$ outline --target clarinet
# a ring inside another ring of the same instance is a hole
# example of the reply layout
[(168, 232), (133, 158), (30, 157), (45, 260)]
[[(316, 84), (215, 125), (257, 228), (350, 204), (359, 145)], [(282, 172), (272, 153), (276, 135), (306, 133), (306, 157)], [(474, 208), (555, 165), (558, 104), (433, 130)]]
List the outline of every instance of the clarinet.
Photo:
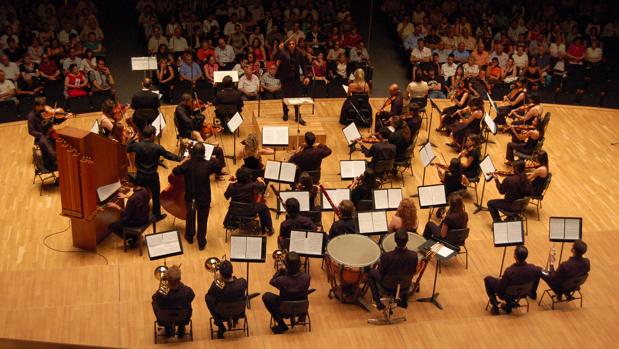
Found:
[(342, 214), (339, 208), (340, 207), (335, 206), (327, 191), (322, 184), (319, 184), (319, 187), (321, 191), (322, 192), (332, 208), (334, 212), (338, 217), (340, 219), (342, 219)]

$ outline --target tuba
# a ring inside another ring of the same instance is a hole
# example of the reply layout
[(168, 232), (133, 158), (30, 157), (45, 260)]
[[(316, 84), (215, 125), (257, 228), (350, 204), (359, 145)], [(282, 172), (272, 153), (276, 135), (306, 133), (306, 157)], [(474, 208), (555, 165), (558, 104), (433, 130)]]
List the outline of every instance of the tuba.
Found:
[(214, 282), (216, 286), (222, 289), (225, 287), (225, 282), (219, 273), (219, 268), (221, 264), (222, 260), (225, 260), (225, 256), (220, 259), (216, 257), (210, 257), (206, 259), (205, 264), (205, 268), (213, 273)]
[(159, 287), (157, 292), (163, 295), (167, 295), (170, 291), (169, 284), (167, 278), (167, 274), (168, 268), (165, 264), (159, 266), (155, 268), (154, 273), (155, 278), (160, 281), (159, 286)]
[(286, 250), (280, 249), (275, 249), (272, 254), (272, 258), (274, 259), (274, 268), (277, 270), (285, 269), (284, 259), (286, 258), (287, 252)]

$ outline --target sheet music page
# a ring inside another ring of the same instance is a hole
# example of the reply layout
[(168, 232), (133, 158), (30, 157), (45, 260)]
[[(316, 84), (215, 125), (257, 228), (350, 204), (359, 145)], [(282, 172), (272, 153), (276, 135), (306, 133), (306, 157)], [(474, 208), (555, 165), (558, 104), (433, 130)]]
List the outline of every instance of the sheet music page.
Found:
[(305, 241), (306, 242), (305, 249), (307, 254), (318, 255), (322, 254), (323, 239), (326, 234), (320, 233), (315, 233), (309, 232)]
[(247, 237), (246, 248), (246, 259), (257, 260), (261, 259), (262, 257), (262, 238), (258, 237)]
[(430, 187), (420, 187), (422, 186), (418, 187), (418, 195), (420, 202), (420, 206), (424, 207), (431, 206), (432, 206), (432, 192)]
[(155, 120), (150, 124), (154, 127), (155, 127), (156, 131), (155, 135), (157, 136), (161, 133), (159, 132), (164, 130), (166, 126), (166, 122), (164, 117), (162, 113), (159, 113), (159, 114)]
[(279, 180), (285, 182), (290, 183), (294, 183), (294, 182), (296, 171), (297, 166), (293, 163), (283, 162), (280, 169)]
[[(350, 200), (350, 190), (348, 189), (327, 189), (327, 192), (336, 207), (337, 207), (342, 200)], [(331, 209), (331, 207), (323, 192), (322, 197), (322, 205), (323, 209)]]
[(299, 105), (303, 103), (303, 99), (301, 98), (287, 98), (288, 104), (293, 105)]
[(377, 209), (385, 209), (389, 208), (389, 196), (387, 190), (381, 189), (377, 189), (379, 190), (374, 190), (374, 207)]
[(247, 237), (241, 236), (231, 236), (230, 241), (230, 257), (233, 259), (246, 259), (247, 252), (247, 246), (246, 241)]
[(566, 219), (565, 220), (565, 239), (568, 240), (578, 240), (580, 237), (580, 219), (568, 218)]
[(238, 82), (239, 78), (238, 76), (238, 72), (234, 70), (230, 71), (215, 71), (214, 74), (214, 82), (216, 83), (220, 83), (222, 82), (224, 77), (226, 76), (230, 76), (232, 78), (233, 82)]
[(446, 198), (444, 185), (436, 185), (438, 186), (433, 186), (431, 187), (432, 199), (432, 205), (436, 206), (438, 205), (442, 205), (446, 204)]
[(496, 134), (497, 132), (497, 127), (494, 121), (490, 116), (489, 113), (486, 112), (484, 116), (484, 121), (490, 130), (492, 134)]
[(493, 224), (494, 241), (495, 245), (502, 245), (507, 244), (509, 243), (508, 234), (508, 228), (506, 223), (500, 222), (498, 222)]
[(397, 209), (399, 205), (402, 200), (402, 189), (389, 189), (387, 190), (388, 194), (389, 208), (395, 208)]
[(238, 112), (228, 121), (227, 126), (230, 132), (234, 133), (243, 122), (243, 118)]
[(521, 243), (523, 242), (522, 229), (522, 222), (518, 221), (513, 221), (515, 222), (507, 222), (507, 228), (508, 234), (507, 232), (509, 244), (510, 243)]
[(373, 231), (373, 230), (372, 212), (359, 212), (358, 215), (359, 231), (361, 234), (374, 232)]
[(428, 142), (419, 151), (423, 166), (426, 167), (432, 162), (435, 157), (434, 153), (433, 152), (431, 144)]
[(494, 108), (495, 112), (497, 112), (498, 114), (497, 106), (495, 102), (491, 97), (489, 93), (486, 92), (486, 94), (490, 103), (490, 105)]
[(205, 150), (204, 157), (207, 160), (211, 160), (212, 155), (215, 147), (212, 144), (204, 143)]
[(90, 130), (90, 132), (97, 134), (99, 134), (99, 132), (100, 130), (98, 121), (95, 120)]
[(348, 86), (346, 85), (342, 85), (343, 88), (346, 94), (348, 94)]
[(377, 212), (372, 212), (373, 228), (373, 232), (388, 232), (386, 213), (385, 211), (375, 211)]
[(439, 250), (438, 248), (437, 254), (442, 257), (445, 258), (447, 258), (452, 252), (453, 254), (453, 250), (443, 245), (442, 244)]
[(262, 141), (263, 145), (281, 145), (283, 146), (288, 145), (288, 126), (265, 126), (262, 130)]
[(148, 57), (131, 57), (131, 70), (136, 71), (149, 70), (149, 64)]
[(170, 231), (168, 232), (156, 234), (149, 236), (148, 246), (152, 257), (167, 255), (175, 253), (180, 252), (181, 248), (179, 240), (177, 231)]
[(301, 231), (297, 231), (293, 230), (291, 232), (289, 244), (289, 251), (293, 251), (299, 253), (307, 254), (306, 238), (305, 237), (306, 233)]
[(366, 166), (366, 162), (363, 160), (355, 160), (353, 163), (353, 173), (354, 177), (357, 177), (361, 175), (365, 172)]
[(267, 160), (265, 167), (265, 169), (264, 178), (270, 180), (277, 181), (279, 180), (279, 176), (281, 164), (281, 162), (271, 160)]
[(353, 141), (361, 138), (361, 135), (355, 123), (353, 122), (347, 126), (343, 129), (343, 132), (347, 141), (348, 146), (349, 145), (353, 143)]
[(549, 225), (550, 229), (549, 235), (550, 239), (559, 239), (561, 240), (565, 238), (565, 220), (562, 218), (551, 217)]
[(492, 175), (488, 175), (488, 173), (492, 173), (496, 171), (496, 169), (494, 165), (490, 156), (488, 154), (480, 163), (480, 167), (484, 176), (486, 181), (490, 181), (492, 179)]
[(119, 180), (116, 182), (102, 186), (96, 189), (99, 200), (100, 201), (102, 202), (106, 200), (119, 190), (121, 188), (121, 184)]
[(353, 161), (345, 160), (344, 161), (340, 161), (340, 168), (341, 178), (355, 178), (353, 165), (354, 163)]
[[(308, 191), (288, 191), (284, 192), (280, 192), (280, 196), (285, 203), (287, 199), (291, 198), (295, 198), (299, 201), (300, 205), (300, 212), (306, 212), (310, 210), (310, 197)], [(278, 207), (278, 212), (283, 212), (286, 210), (282, 207)], [(278, 199), (278, 206), (282, 206), (280, 205)]]

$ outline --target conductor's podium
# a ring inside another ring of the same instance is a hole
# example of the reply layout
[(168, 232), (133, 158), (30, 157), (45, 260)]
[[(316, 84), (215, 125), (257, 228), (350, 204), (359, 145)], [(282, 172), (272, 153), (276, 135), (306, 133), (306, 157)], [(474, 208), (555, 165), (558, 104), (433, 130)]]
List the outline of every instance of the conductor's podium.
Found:
[(300, 125), (299, 127), (294, 117), (294, 111), (291, 109), (289, 120), (284, 122), (281, 116), (267, 116), (262, 113), (259, 118), (254, 110), (252, 123), (254, 131), (259, 138), (261, 138), (262, 130), (264, 126), (288, 126), (289, 142), (288, 147), (281, 147), (284, 149), (291, 150), (295, 150), (297, 143), (297, 134), (299, 137), (299, 145), (304, 144), (304, 134), (309, 131), (313, 132), (316, 135), (316, 143), (327, 144), (327, 133), (320, 119), (307, 113), (302, 117), (306, 122), (306, 126)]

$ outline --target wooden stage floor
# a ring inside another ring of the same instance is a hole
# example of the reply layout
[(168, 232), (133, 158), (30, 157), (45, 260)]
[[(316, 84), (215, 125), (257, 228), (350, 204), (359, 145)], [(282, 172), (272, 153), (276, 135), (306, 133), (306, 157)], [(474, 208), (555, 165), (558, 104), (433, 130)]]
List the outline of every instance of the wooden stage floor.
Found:
[[(297, 329), (281, 336), (272, 335), (269, 328), (269, 315), (259, 298), (248, 312), (251, 334), (248, 338), (231, 335), (225, 340), (210, 341), (208, 326), (209, 314), (204, 302), (204, 295), (213, 278), (202, 266), (206, 257), (230, 254), (221, 223), (228, 204), (222, 196), (228, 182), (212, 182), (214, 200), (209, 221), (207, 250), (198, 252), (197, 245), (185, 245), (185, 255), (168, 259), (168, 264), (182, 263), (183, 281), (196, 291), (193, 320), (195, 342), (176, 344), (173, 348), (231, 347), (278, 348), (284, 346), (299, 348), (340, 347), (344, 348), (479, 347), (609, 347), (619, 339), (619, 298), (614, 295), (613, 280), (619, 279), (619, 262), (616, 251), (619, 241), (617, 160), (619, 148), (610, 146), (611, 142), (619, 141), (619, 111), (571, 106), (548, 105), (544, 108), (553, 115), (545, 146), (550, 155), (553, 182), (543, 203), (540, 222), (536, 220), (534, 207), (529, 209), (529, 233), (526, 242), (530, 252), (529, 261), (544, 266), (551, 243), (547, 240), (549, 216), (582, 216), (584, 220), (584, 240), (588, 243), (593, 272), (583, 288), (584, 306), (581, 310), (576, 304), (562, 304), (555, 310), (532, 303), (529, 314), (517, 309), (512, 315), (493, 317), (483, 310), (487, 300), (483, 285), (483, 276), (498, 274), (503, 250), (493, 247), (490, 216), (487, 212), (472, 215), (474, 194), (465, 198), (471, 230), (467, 245), (470, 254), (468, 271), (459, 257), (444, 266), (438, 282), (442, 311), (427, 303), (411, 302), (406, 312), (408, 321), (398, 325), (378, 327), (367, 324), (367, 319), (379, 314), (328, 299), (328, 283), (319, 261), (313, 259), (311, 267), (312, 285), (318, 291), (310, 296), (312, 333)], [(158, 264), (134, 251), (123, 253), (121, 239), (111, 235), (99, 245), (98, 254), (57, 252), (51, 249), (73, 251), (68, 219), (59, 216), (60, 202), (58, 188), (48, 187), (39, 197), (39, 184), (32, 185), (31, 139), (25, 121), (0, 125), (0, 160), (4, 167), (0, 176), (3, 187), (0, 197), (0, 277), (2, 306), (0, 310), (0, 337), (117, 347), (153, 348), (153, 318), (150, 299), (158, 284), (152, 272)], [(322, 163), (323, 183), (328, 187), (343, 187), (338, 175), (338, 160), (348, 158), (347, 148), (338, 122), (341, 100), (318, 100), (314, 117), (304, 108), (305, 119), (322, 123), (335, 154)], [(268, 283), (273, 271), (270, 257), (265, 265), (251, 265), (250, 292), (272, 291)], [(422, 168), (418, 155), (414, 161), (414, 176), (406, 175), (404, 185), (405, 194), (412, 195), (421, 181)], [(496, 164), (502, 164), (507, 135), (497, 135), (488, 150)], [(255, 127), (250, 123), (258, 105), (252, 101), (245, 107), (246, 122), (241, 129), (242, 138)], [(262, 102), (260, 115), (277, 117), (282, 112), (279, 102)], [(429, 266), (417, 298), (430, 295), (434, 266)], [(65, 124), (88, 129), (96, 115), (83, 115)], [(432, 132), (431, 137), (447, 158), (456, 154), (445, 145), (445, 137)], [(168, 217), (157, 229), (183, 229), (185, 224)], [(163, 144), (170, 150), (176, 149), (172, 127), (164, 131)], [(499, 197), (493, 184), (486, 187), (485, 200)], [(223, 137), (226, 155), (232, 152), (232, 136)], [(429, 169), (425, 184), (438, 182), (435, 170)], [(276, 248), (276, 235), (268, 239), (268, 255)], [(245, 266), (235, 263), (236, 275), (245, 275)], [(421, 228), (427, 222), (428, 212), (420, 210)], [(172, 123), (173, 107), (163, 107), (168, 119)], [(277, 159), (286, 160), (290, 153), (278, 150)], [(322, 217), (328, 228), (333, 213), (327, 213)], [(170, 170), (160, 170), (163, 184)], [(382, 99), (372, 99), (376, 110), (382, 103)], [(267, 201), (272, 208), (275, 200), (271, 194)], [(229, 159), (227, 171), (236, 170)], [(538, 294), (547, 286), (542, 281)], [(352, 157), (362, 158), (358, 151)], [(435, 112), (433, 126), (438, 123)], [(427, 137), (422, 130), (421, 141)]]

